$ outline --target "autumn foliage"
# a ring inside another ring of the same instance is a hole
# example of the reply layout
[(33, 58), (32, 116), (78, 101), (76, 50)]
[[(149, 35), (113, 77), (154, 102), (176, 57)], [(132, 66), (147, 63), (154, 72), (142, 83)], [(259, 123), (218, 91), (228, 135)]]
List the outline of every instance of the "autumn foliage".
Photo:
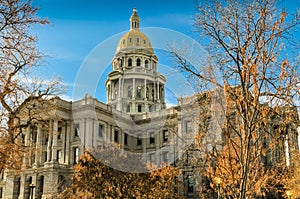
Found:
[[(70, 187), (66, 188), (59, 196), (58, 198), (66, 198), (70, 199), (74, 198), (105, 198), (109, 199), (120, 198), (154, 198), (152, 199), (161, 198), (180, 198), (180, 196), (175, 190), (177, 185), (176, 176), (180, 174), (178, 170), (169, 165), (166, 165), (160, 169), (156, 170), (153, 167), (149, 166), (149, 173), (130, 173), (117, 170), (106, 165), (95, 158), (90, 153), (86, 152), (80, 159), (78, 163), (74, 167), (74, 173)], [(142, 162), (136, 159), (136, 161), (131, 163), (132, 165), (137, 164), (143, 164)], [(117, 159), (127, 159), (123, 155), (116, 157)]]

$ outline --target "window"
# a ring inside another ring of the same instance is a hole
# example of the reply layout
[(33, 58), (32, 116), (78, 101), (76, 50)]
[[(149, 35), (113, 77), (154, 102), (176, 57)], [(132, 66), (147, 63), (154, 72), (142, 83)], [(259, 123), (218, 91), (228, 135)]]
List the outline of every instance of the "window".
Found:
[(131, 98), (132, 96), (132, 88), (130, 84), (128, 87), (128, 98)]
[(146, 40), (144, 40), (144, 44), (146, 44)]
[(155, 136), (154, 132), (151, 132), (150, 135), (150, 144), (154, 144), (155, 142)]
[(141, 66), (141, 60), (138, 58), (136, 61), (136, 66)]
[(141, 86), (137, 86), (137, 98), (141, 98), (141, 94), (142, 92), (141, 93), (141, 89), (142, 91)]
[(130, 112), (130, 104), (127, 104), (126, 108), (126, 112)]
[(103, 125), (101, 124), (99, 124), (98, 129), (98, 137), (101, 138), (103, 137)]
[(115, 130), (114, 133), (114, 140), (117, 144), (119, 141), (119, 131)]
[(168, 130), (163, 130), (163, 141), (166, 142), (167, 142), (169, 138), (169, 134)]
[(74, 149), (74, 164), (78, 163), (79, 159), (79, 149), (80, 148), (76, 147)]
[(185, 124), (185, 132), (187, 133), (191, 133), (192, 131), (192, 122), (190, 121), (186, 121)]
[(39, 180), (38, 181), (37, 192), (38, 190), (39, 197), (36, 198), (41, 198), (42, 194), (43, 196), (44, 186), (44, 176), (40, 176)]
[(61, 159), (62, 155), (61, 150), (57, 150), (57, 159), (58, 163), (61, 163)]
[(132, 59), (130, 57), (128, 60), (128, 67), (131, 67), (132, 65)]
[(81, 124), (77, 123), (75, 125), (75, 131), (74, 136), (77, 137), (79, 136), (80, 125)]
[(154, 164), (155, 162), (155, 153), (150, 153), (149, 158), (151, 163)]
[(162, 154), (162, 159), (164, 163), (167, 163), (168, 161), (168, 152), (166, 151), (165, 150)]
[(139, 43), (139, 38), (137, 38), (137, 43)]
[(188, 180), (188, 184), (187, 182), (188, 186), (188, 190), (187, 188), (188, 192), (189, 193), (193, 193), (193, 191), (194, 181), (193, 176), (189, 175), (187, 176)]
[(58, 127), (58, 138), (59, 140), (62, 139), (62, 127)]
[(138, 105), (138, 112), (142, 112), (142, 105)]
[(124, 136), (124, 145), (128, 145), (128, 134), (125, 133)]
[(142, 145), (142, 140), (141, 135), (138, 135), (137, 140), (137, 144), (138, 146)]
[(21, 185), (21, 180), (20, 176), (16, 176), (14, 179), (13, 190), (13, 197), (11, 198), (19, 198)]
[(145, 68), (148, 68), (149, 64), (148, 60), (145, 60), (144, 65), (145, 63)]
[(131, 43), (132, 42), (132, 38), (129, 38), (129, 42)]
[(3, 198), (3, 187), (0, 187), (0, 198)]

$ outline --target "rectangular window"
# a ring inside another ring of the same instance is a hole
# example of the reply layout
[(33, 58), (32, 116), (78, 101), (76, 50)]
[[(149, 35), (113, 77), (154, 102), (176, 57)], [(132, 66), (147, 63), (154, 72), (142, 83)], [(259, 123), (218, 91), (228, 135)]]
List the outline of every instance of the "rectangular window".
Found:
[(75, 125), (75, 131), (74, 136), (78, 137), (79, 135), (80, 125), (81, 124), (77, 123)]
[(98, 129), (98, 137), (101, 138), (103, 137), (103, 125), (101, 124), (99, 124)]
[(125, 133), (124, 136), (124, 145), (128, 145), (128, 134)]
[(150, 153), (149, 158), (151, 163), (154, 164), (155, 164), (155, 153)]
[(119, 131), (115, 130), (114, 133), (114, 140), (117, 144), (119, 141)]
[(169, 161), (168, 156), (168, 152), (166, 151), (165, 150), (162, 154), (162, 159), (164, 163), (167, 163)]
[(167, 142), (169, 138), (169, 134), (168, 130), (163, 130), (163, 141), (166, 142)]
[(3, 198), (3, 187), (0, 187), (0, 198)]
[(137, 144), (138, 146), (142, 145), (142, 140), (141, 135), (138, 135), (137, 140)]
[(150, 132), (150, 144), (154, 144), (155, 142), (155, 136), (154, 132)]
[(194, 180), (193, 176), (189, 175), (187, 176), (188, 180), (188, 184), (187, 182), (188, 186), (188, 193), (193, 193), (194, 185)]
[(188, 133), (192, 133), (192, 122), (190, 121), (186, 121), (185, 124), (185, 132)]
[(58, 127), (58, 139), (60, 140), (62, 137), (62, 127)]
[[(140, 105), (138, 105), (138, 112), (142, 112), (142, 106)], [(139, 98), (140, 98), (140, 97), (139, 96)]]
[(79, 159), (79, 149), (80, 148), (76, 147), (74, 149), (74, 164), (78, 163)]

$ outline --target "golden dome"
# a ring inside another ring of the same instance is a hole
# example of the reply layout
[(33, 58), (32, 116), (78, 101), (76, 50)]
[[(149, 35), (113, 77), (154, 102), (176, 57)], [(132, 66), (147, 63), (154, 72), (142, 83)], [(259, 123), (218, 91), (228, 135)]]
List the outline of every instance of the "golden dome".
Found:
[(117, 52), (125, 50), (135, 50), (142, 49), (151, 53), (153, 53), (153, 49), (151, 44), (150, 41), (147, 36), (137, 29), (132, 29), (123, 36), (120, 40), (117, 47)]
[(143, 50), (143, 52), (147, 52), (153, 54), (153, 52), (154, 52), (152, 47), (150, 41), (147, 36), (142, 33), (139, 29), (139, 25), (140, 19), (137, 13), (136, 7), (135, 9), (134, 7), (133, 12), (130, 18), (130, 31), (125, 34), (120, 40), (118, 45), (117, 48), (116, 52), (123, 51), (139, 50)]

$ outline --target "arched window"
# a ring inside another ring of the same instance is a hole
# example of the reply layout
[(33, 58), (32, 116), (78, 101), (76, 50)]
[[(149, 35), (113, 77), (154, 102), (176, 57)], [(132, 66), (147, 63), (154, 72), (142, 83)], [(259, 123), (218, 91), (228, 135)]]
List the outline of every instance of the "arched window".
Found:
[(128, 89), (128, 98), (131, 98), (132, 96), (132, 88), (129, 84)]
[(137, 66), (141, 66), (141, 62), (140, 58), (137, 58), (136, 63)]
[(146, 98), (149, 98), (149, 89), (150, 88), (146, 87)]
[(144, 65), (145, 63), (145, 68), (148, 68), (149, 66), (149, 61), (147, 60), (145, 60), (145, 61)]
[(141, 86), (137, 86), (137, 98), (141, 98), (142, 97), (141, 94), (142, 93), (141, 90)]
[(130, 57), (128, 60), (128, 66), (131, 67), (132, 65), (132, 59)]

